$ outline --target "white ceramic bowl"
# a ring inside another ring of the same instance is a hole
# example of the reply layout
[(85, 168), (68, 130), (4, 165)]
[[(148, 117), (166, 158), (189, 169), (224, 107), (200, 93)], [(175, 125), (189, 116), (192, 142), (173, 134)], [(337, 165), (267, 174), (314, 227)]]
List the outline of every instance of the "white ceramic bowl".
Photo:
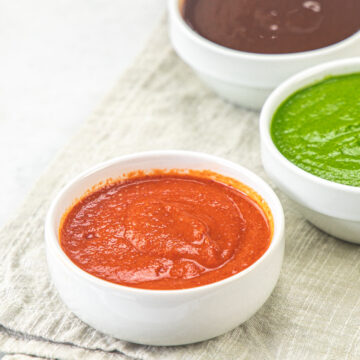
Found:
[(230, 102), (249, 108), (260, 109), (267, 97), (275, 87), (292, 75), (304, 69), (324, 62), (352, 56), (360, 55), (360, 31), (342, 41), (324, 48), (303, 52), (287, 54), (259, 54), (239, 51), (221, 46), (208, 40), (192, 30), (184, 20), (181, 13), (183, 0), (168, 0), (168, 7), (170, 27), (170, 36), (174, 49), (178, 54), (197, 74), (203, 81), (219, 95)]
[(360, 58), (351, 58), (353, 59), (340, 60), (320, 65), (304, 71), (292, 77), (277, 88), (270, 96), (263, 107), (260, 117), (261, 150), (263, 166), (271, 179), (275, 182), (278, 187), (299, 205), (299, 209), (307, 219), (319, 228), (338, 238), (360, 244), (360, 187), (344, 185), (326, 180), (311, 174), (299, 168), (283, 156), (273, 143), (270, 132), (271, 121), (275, 112), (281, 103), (292, 94), (298, 90), (321, 80), (326, 76), (360, 72)]
[[(69, 309), (85, 322), (98, 330), (118, 338), (137, 343), (153, 345), (177, 345), (202, 341), (222, 334), (234, 328), (248, 319), (262, 306), (271, 293), (278, 279), (282, 263), (284, 247), (284, 219), (282, 207), (276, 195), (266, 183), (247, 169), (223, 159), (200, 153), (181, 151), (156, 151), (120, 157), (97, 166), (77, 177), (60, 192), (51, 205), (46, 219), (45, 234), (48, 264), (53, 281), (62, 299)], [(166, 169), (178, 168), (185, 169), (209, 169), (223, 175), (237, 179), (254, 189), (267, 203), (273, 215), (274, 221), (274, 232), (271, 245), (262, 257), (247, 269), (233, 276), (217, 282), (199, 287), (181, 290), (148, 290), (128, 287), (111, 283), (88, 274), (76, 266), (65, 254), (59, 245), (58, 230), (61, 217), (68, 207), (88, 189), (103, 180), (115, 178), (124, 173), (141, 169), (147, 171), (155, 168)]]

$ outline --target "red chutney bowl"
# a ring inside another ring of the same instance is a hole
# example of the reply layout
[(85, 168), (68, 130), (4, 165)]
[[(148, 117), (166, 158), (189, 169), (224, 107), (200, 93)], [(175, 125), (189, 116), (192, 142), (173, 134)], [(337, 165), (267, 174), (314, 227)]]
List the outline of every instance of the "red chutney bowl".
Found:
[[(73, 313), (86, 323), (102, 332), (123, 340), (141, 344), (170, 346), (198, 342), (218, 336), (240, 325), (252, 316), (268, 299), (278, 280), (283, 259), (284, 249), (284, 214), (279, 200), (271, 188), (255, 174), (241, 166), (223, 159), (202, 153), (183, 151), (153, 151), (120, 157), (101, 164), (81, 174), (62, 189), (52, 203), (45, 222), (45, 236), (48, 265), (53, 282), (62, 300)], [(262, 200), (260, 206), (271, 224), (271, 234), (270, 245), (258, 259), (242, 271), (220, 280), (200, 286), (177, 289), (162, 290), (133, 287), (108, 281), (95, 276), (83, 270), (68, 257), (60, 244), (59, 232), (64, 216), (77, 200), (83, 198), (86, 193), (110, 179), (119, 179), (126, 174), (136, 172), (151, 173), (155, 168), (164, 171), (178, 170), (185, 174), (194, 171), (217, 175), (221, 178), (234, 180), (234, 183), (241, 183), (249, 191), (247, 195)]]

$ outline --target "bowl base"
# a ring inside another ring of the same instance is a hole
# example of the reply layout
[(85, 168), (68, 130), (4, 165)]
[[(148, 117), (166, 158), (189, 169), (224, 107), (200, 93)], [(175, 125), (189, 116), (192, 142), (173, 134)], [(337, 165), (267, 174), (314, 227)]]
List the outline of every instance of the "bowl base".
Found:
[(257, 111), (261, 109), (265, 101), (272, 91), (272, 88), (269, 89), (265, 88), (265, 89), (246, 86), (240, 84), (227, 82), (220, 80), (199, 72), (196, 73), (202, 81), (209, 87), (218, 95), (222, 98), (236, 105)]
[(298, 209), (307, 220), (318, 228), (327, 233), (339, 239), (344, 240), (351, 243), (360, 244), (360, 222), (358, 222), (341, 219), (336, 218), (319, 213), (312, 210), (304, 207), (298, 204)]

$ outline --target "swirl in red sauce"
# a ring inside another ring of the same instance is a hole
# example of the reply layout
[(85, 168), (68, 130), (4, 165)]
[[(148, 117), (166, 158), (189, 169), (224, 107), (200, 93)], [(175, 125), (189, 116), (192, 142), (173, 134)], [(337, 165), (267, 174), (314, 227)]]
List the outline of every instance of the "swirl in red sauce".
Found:
[[(245, 186), (231, 179), (232, 186), (204, 176), (202, 172), (192, 172), (194, 174), (162, 173), (158, 171), (157, 174), (135, 177), (110, 183), (86, 195), (65, 214), (59, 232), (61, 246), (69, 258), (80, 268), (97, 277), (117, 284), (146, 289), (182, 289), (200, 286), (224, 279), (245, 269), (262, 256), (269, 246), (272, 233), (272, 218), (266, 205), (257, 194)], [(239, 184), (236, 189), (233, 184)]]

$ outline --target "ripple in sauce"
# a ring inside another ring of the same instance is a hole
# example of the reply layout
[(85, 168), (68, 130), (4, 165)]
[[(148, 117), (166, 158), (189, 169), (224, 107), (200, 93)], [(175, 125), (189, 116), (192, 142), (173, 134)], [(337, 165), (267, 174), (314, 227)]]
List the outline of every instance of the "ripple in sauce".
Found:
[(137, 288), (165, 290), (191, 288), (215, 282), (233, 275), (245, 269), (261, 257), (270, 245), (272, 232), (272, 218), (265, 202), (254, 191), (231, 179), (232, 186), (202, 175), (199, 171), (192, 174), (162, 173), (158, 171), (155, 175), (138, 176), (108, 184), (86, 195), (71, 208), (63, 217), (59, 232), (61, 247), (67, 255), (78, 267), (99, 278), (115, 283)]
[(354, 0), (223, 0), (185, 0), (183, 7), (183, 15), (186, 22), (198, 33), (209, 40), (226, 47), (247, 52), (262, 53), (286, 53), (301, 52), (325, 47), (345, 39), (360, 30), (360, 0)]

